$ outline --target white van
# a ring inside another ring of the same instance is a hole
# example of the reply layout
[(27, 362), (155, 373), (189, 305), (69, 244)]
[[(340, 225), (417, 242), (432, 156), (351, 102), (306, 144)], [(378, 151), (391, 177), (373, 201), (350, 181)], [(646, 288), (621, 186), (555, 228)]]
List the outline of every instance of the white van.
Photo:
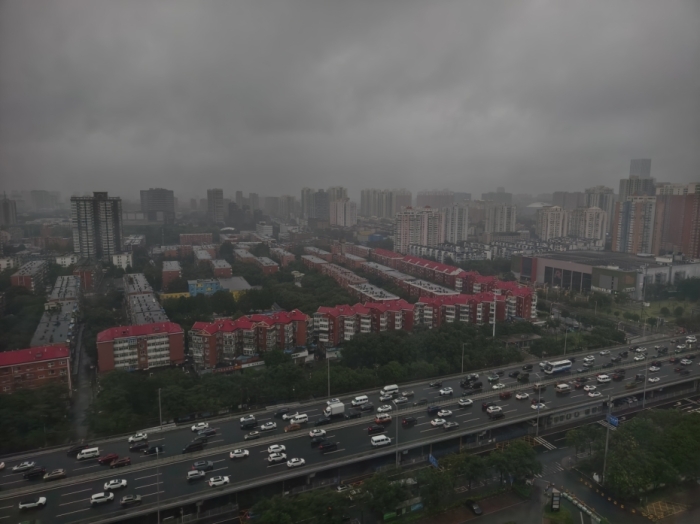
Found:
[(383, 388), (380, 392), (381, 395), (395, 395), (399, 393), (399, 389), (398, 385), (394, 384), (390, 385), (388, 385)]
[(307, 423), (308, 421), (308, 416), (309, 415), (301, 413), (303, 414), (298, 414), (293, 417), (290, 421), (292, 424), (296, 424)]
[(361, 395), (354, 398), (351, 402), (352, 406), (360, 406), (369, 402), (369, 398), (365, 395)]
[(377, 447), (378, 447), (386, 445), (390, 445), (392, 441), (391, 438), (388, 437), (384, 435), (379, 435), (371, 437), (371, 442), (372, 446)]
[(568, 384), (562, 383), (556, 385), (555, 392), (559, 394), (563, 394), (570, 393), (571, 389), (571, 388)]
[(77, 460), (81, 460), (98, 457), (99, 455), (99, 448), (95, 447), (93, 448), (88, 448), (81, 451), (77, 454)]

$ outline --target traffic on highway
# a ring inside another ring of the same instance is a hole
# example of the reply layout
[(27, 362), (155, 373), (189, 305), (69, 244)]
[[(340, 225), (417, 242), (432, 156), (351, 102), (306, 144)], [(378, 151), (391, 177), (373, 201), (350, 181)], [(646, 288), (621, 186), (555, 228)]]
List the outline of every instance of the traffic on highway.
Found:
[(64, 450), (4, 459), (5, 469), (0, 472), (0, 520), (33, 511), (52, 522), (72, 522), (109, 514), (158, 501), (162, 503), (201, 492), (216, 492), (239, 482), (268, 478), (273, 482), (280, 472), (303, 471), (310, 466), (328, 464), (382, 447), (415, 442), (418, 447), (450, 434), (456, 437), (485, 429), (493, 420), (541, 416), (553, 410), (584, 403), (601, 405), (610, 396), (621, 399), (632, 394), (657, 390), (668, 383), (694, 379), (700, 372), (691, 344), (672, 344), (668, 342), (645, 348), (621, 348), (559, 358), (555, 361), (516, 365), (407, 387), (391, 384), (380, 390), (303, 406), (285, 406), (232, 419), (213, 421), (198, 421), (177, 430), (153, 434), (141, 433), (97, 445), (85, 444)]

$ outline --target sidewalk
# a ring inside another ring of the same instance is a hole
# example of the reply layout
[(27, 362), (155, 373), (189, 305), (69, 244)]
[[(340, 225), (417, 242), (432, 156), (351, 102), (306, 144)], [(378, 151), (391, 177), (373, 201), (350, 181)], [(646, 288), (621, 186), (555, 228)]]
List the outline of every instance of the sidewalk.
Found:
[(92, 391), (90, 361), (86, 354), (82, 336), (83, 334), (83, 326), (81, 325), (80, 333), (78, 338), (76, 352), (76, 375), (74, 375), (74, 393), (72, 407), (72, 418), (74, 438), (79, 441), (85, 439), (87, 435), (86, 413), (92, 401)]

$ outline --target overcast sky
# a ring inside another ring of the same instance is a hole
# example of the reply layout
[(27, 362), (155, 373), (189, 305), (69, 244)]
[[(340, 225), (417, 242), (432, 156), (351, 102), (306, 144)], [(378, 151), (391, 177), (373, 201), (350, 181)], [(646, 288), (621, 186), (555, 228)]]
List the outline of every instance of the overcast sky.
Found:
[(64, 0), (56, 1), (8, 0), (0, 2), (0, 189), (55, 189), (67, 196), (74, 191), (104, 190), (134, 198), (139, 189), (158, 186), (174, 189), (178, 197), (205, 196), (207, 187), (223, 187), (226, 197), (236, 191), (299, 195), (299, 188), (345, 185), (356, 198), (363, 187), (455, 190), (479, 194), (500, 185), (517, 194), (583, 189), (599, 183), (615, 187), (628, 174), (630, 158), (652, 158), (652, 176), (664, 181), (687, 182), (700, 180), (700, 3), (696, 0), (506, 1), (370, 0), (196, 0)]

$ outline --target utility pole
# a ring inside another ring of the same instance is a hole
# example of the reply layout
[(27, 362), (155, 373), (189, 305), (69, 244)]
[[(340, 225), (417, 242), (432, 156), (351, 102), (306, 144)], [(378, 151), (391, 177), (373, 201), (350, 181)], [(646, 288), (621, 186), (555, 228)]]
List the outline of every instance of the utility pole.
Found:
[(496, 296), (494, 292), (494, 307), (493, 326), (493, 337), (495, 341), (496, 333), (496, 325), (497, 309), (497, 305)]
[(158, 390), (158, 394), (159, 414), (159, 423), (161, 432), (162, 432), (163, 426), (162, 420), (162, 415), (161, 396), (161, 388), (159, 388)]
[(648, 378), (649, 366), (645, 360), (644, 362), (646, 367), (645, 372), (644, 382), (643, 399), (643, 409), (645, 408), (646, 394), (647, 390)]
[(566, 355), (567, 347), (568, 330), (568, 326), (565, 325), (565, 341), (564, 352), (564, 356)]
[(160, 446), (156, 445), (157, 465), (157, 502), (157, 523), (160, 524), (160, 483), (159, 460), (159, 447)]
[(461, 367), (461, 372), (463, 375), (464, 371), (464, 359), (465, 343), (462, 343), (462, 348)]
[(539, 405), (541, 401), (541, 387), (538, 387), (538, 398), (537, 403), (538, 405), (536, 423), (536, 437), (538, 437), (539, 431), (539, 422), (540, 412), (541, 410)]
[[(601, 485), (605, 486), (605, 475), (607, 459), (608, 447), (609, 443), (610, 427), (610, 423), (608, 419), (607, 426), (604, 456), (604, 461), (602, 473), (601, 478)], [(609, 395), (608, 400), (608, 415), (610, 415), (612, 410), (612, 404), (611, 395)]]
[(328, 391), (328, 399), (330, 400), (331, 395), (330, 392), (330, 361), (326, 355), (327, 365), (327, 371)]

